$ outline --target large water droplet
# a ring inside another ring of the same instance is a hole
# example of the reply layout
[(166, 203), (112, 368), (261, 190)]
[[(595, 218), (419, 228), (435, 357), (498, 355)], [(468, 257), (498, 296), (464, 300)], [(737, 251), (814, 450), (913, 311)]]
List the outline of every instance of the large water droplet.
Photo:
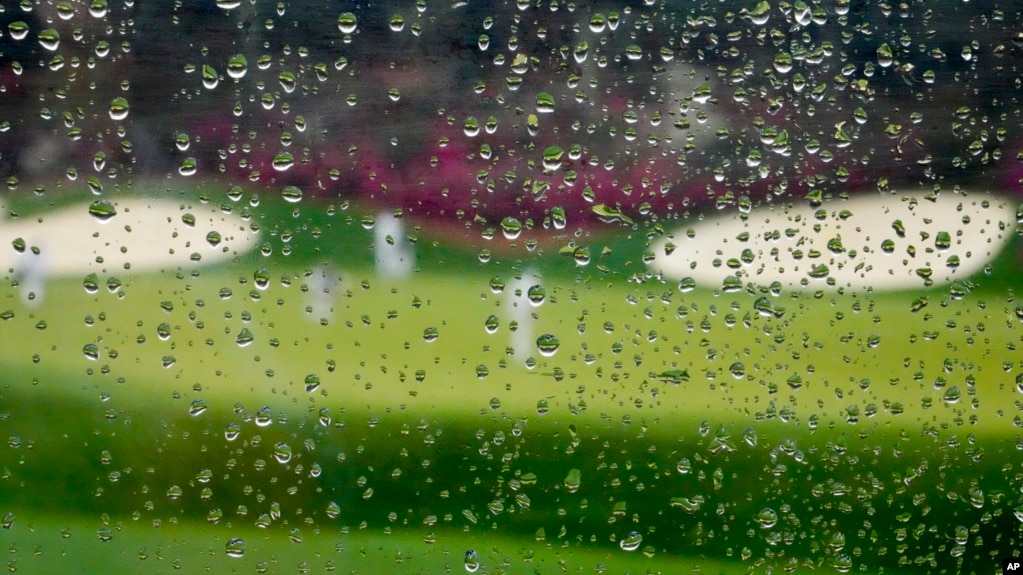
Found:
[(337, 24), (340, 31), (345, 34), (351, 34), (357, 29), (357, 18), (355, 14), (348, 12), (341, 14), (338, 19)]
[(117, 215), (117, 211), (113, 204), (109, 201), (104, 199), (94, 201), (90, 206), (88, 210), (90, 215), (96, 220), (102, 223), (106, 223), (107, 222)]
[(290, 461), (292, 454), (292, 448), (288, 443), (282, 442), (275, 443), (273, 450), (273, 456), (278, 462), (284, 464)]
[(243, 328), (238, 334), (236, 338), (236, 342), (239, 347), (245, 347), (251, 344), (254, 340), (254, 335), (249, 328)]
[(225, 548), (226, 554), (230, 557), (239, 558), (244, 556), (245, 552), (245, 541), (241, 538), (231, 538), (226, 544)]
[(480, 560), (477, 551), (473, 549), (470, 549), (465, 552), (464, 561), (464, 565), (467, 572), (472, 573), (476, 572), (480, 566)]
[(563, 481), (564, 488), (570, 493), (575, 493), (579, 488), (581, 484), (581, 471), (576, 468), (571, 468)]
[(121, 121), (128, 117), (129, 109), (129, 104), (126, 98), (122, 97), (116, 97), (110, 103), (108, 112), (111, 119), (117, 121)]
[(56, 29), (43, 29), (38, 36), (38, 40), (41, 46), (50, 51), (56, 51), (60, 44), (60, 36)]
[(544, 303), (546, 296), (546, 292), (542, 285), (534, 285), (527, 289), (527, 298), (533, 306), (539, 306)]
[(633, 551), (639, 548), (642, 542), (642, 535), (635, 531), (631, 532), (625, 537), (619, 541), (620, 548), (626, 551)]
[(560, 342), (557, 336), (548, 333), (540, 336), (536, 341), (536, 345), (539, 353), (545, 357), (549, 357), (554, 356), (560, 346)]

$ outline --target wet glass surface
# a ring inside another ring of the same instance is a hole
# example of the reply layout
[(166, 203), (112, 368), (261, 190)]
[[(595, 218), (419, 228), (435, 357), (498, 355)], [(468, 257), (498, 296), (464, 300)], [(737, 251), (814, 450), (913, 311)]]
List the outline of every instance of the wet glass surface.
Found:
[(0, 11), (0, 445), (0, 540), (11, 572), (425, 573), (998, 572), (1003, 558), (1023, 556), (1023, 368), (1018, 351), (1023, 319), (1019, 290), (1021, 199), (1020, 74), (1023, 16), (1011, 2), (682, 2), (344, 3), (233, 1), (169, 3), (23, 0)]

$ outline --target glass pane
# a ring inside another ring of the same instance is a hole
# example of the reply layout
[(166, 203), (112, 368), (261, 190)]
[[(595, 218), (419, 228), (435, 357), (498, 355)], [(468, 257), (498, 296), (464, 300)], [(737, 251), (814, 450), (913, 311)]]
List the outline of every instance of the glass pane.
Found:
[(1007, 2), (570, 2), (341, 4), (300, 1), (22, 2), (0, 11), (0, 438), (0, 530), (9, 572), (62, 572), (626, 573), (855, 571), (988, 572), (1023, 552), (1023, 365), (1018, 354), (1023, 305), (1018, 303), (1021, 205), (1019, 70), (1023, 23), (1017, 7)]

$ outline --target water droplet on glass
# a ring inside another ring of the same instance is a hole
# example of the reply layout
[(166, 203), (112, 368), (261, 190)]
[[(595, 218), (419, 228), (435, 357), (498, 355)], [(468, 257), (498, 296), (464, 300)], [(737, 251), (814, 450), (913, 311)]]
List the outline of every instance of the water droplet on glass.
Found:
[(571, 468), (562, 482), (566, 490), (570, 493), (575, 493), (579, 488), (581, 484), (581, 471), (576, 468)]
[(303, 193), (301, 189), (295, 186), (286, 186), (282, 191), (282, 196), (284, 200), (290, 203), (296, 203), (301, 201), (303, 197)]
[(499, 318), (495, 315), (490, 315), (485, 321), (484, 326), (487, 333), (491, 334), (495, 333), (498, 329), (499, 325)]
[(513, 240), (518, 238), (523, 228), (522, 224), (518, 219), (508, 216), (503, 219), (501, 223), (502, 232), (506, 239)]
[(274, 458), (280, 463), (284, 464), (289, 462), (292, 456), (292, 447), (287, 443), (283, 442), (279, 442), (274, 445), (273, 452)]
[(60, 37), (58, 31), (54, 29), (45, 29), (39, 32), (38, 38), (39, 44), (49, 51), (56, 51), (60, 44)]
[(756, 514), (755, 519), (760, 526), (765, 529), (770, 529), (777, 523), (778, 517), (777, 512), (770, 508), (764, 508)]
[(99, 287), (99, 279), (96, 273), (89, 273), (83, 280), (83, 286), (86, 292), (90, 294), (98, 293)]
[(126, 98), (122, 97), (116, 97), (110, 103), (108, 112), (111, 119), (117, 121), (121, 121), (128, 117), (129, 109), (129, 104)]
[(620, 548), (626, 551), (634, 551), (639, 548), (642, 542), (642, 535), (635, 531), (631, 532), (625, 537), (619, 541)]
[(27, 35), (30, 27), (23, 21), (16, 21), (8, 24), (8, 30), (12, 38), (16, 40), (23, 40)]
[(242, 328), (236, 337), (236, 342), (239, 347), (245, 347), (251, 344), (254, 340), (254, 335), (249, 328)]
[(480, 560), (477, 551), (473, 549), (470, 549), (465, 552), (464, 561), (464, 565), (467, 572), (472, 573), (476, 572), (480, 566)]
[(311, 392), (315, 391), (320, 385), (321, 381), (319, 376), (315, 374), (308, 374), (305, 378), (304, 382), (306, 391)]
[(259, 268), (254, 272), (253, 277), (254, 283), (257, 288), (261, 290), (264, 290), (268, 288), (270, 281), (269, 271), (265, 268)]
[(262, 427), (269, 426), (272, 422), (272, 409), (268, 406), (261, 406), (257, 412), (254, 420), (257, 426)]
[(552, 357), (557, 351), (560, 346), (560, 341), (554, 334), (543, 334), (536, 341), (536, 345), (539, 353), (545, 357)]
[(428, 327), (424, 329), (423, 336), (424, 341), (431, 343), (437, 340), (439, 336), (439, 330), (435, 327)]
[(227, 441), (233, 441), (237, 439), (240, 434), (241, 428), (239, 424), (235, 422), (231, 422), (225, 426), (224, 436)]
[(542, 285), (534, 285), (527, 289), (527, 298), (533, 306), (539, 306), (544, 303), (546, 296), (546, 292)]
[(197, 160), (193, 157), (186, 157), (181, 163), (178, 170), (180, 175), (188, 177), (189, 176), (193, 176), (197, 171)]
[(94, 343), (87, 343), (83, 348), (83, 355), (88, 359), (94, 361), (98, 359), (100, 354), (98, 345)]
[(219, 82), (219, 77), (217, 71), (211, 66), (204, 64), (201, 71), (202, 79), (202, 83), (205, 88), (211, 90), (216, 88)]
[(335, 502), (332, 501), (328, 503), (326, 511), (327, 516), (332, 519), (336, 519), (341, 513), (341, 509), (339, 505)]
[(206, 400), (202, 399), (196, 399), (191, 402), (189, 409), (189, 415), (194, 416), (192, 417), (198, 416), (205, 412), (208, 408)]
[(88, 210), (90, 215), (96, 220), (102, 223), (106, 223), (107, 222), (117, 215), (116, 209), (112, 203), (104, 199), (94, 201), (90, 206)]
[(225, 548), (226, 554), (230, 557), (239, 558), (244, 556), (245, 552), (245, 541), (241, 538), (231, 538), (226, 544)]
[(245, 56), (241, 54), (233, 55), (228, 61), (227, 66), (227, 73), (230, 78), (237, 80), (243, 78), (247, 72), (247, 60)]
[(405, 24), (403, 16), (399, 14), (395, 14), (390, 18), (389, 23), (389, 27), (391, 31), (395, 32), (399, 32), (403, 30)]

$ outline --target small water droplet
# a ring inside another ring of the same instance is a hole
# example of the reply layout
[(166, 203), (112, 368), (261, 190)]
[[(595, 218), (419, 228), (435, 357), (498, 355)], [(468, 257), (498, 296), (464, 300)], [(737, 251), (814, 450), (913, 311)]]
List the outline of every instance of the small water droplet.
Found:
[(437, 328), (431, 326), (424, 329), (423, 336), (424, 341), (431, 343), (437, 340), (439, 336), (439, 332)]

